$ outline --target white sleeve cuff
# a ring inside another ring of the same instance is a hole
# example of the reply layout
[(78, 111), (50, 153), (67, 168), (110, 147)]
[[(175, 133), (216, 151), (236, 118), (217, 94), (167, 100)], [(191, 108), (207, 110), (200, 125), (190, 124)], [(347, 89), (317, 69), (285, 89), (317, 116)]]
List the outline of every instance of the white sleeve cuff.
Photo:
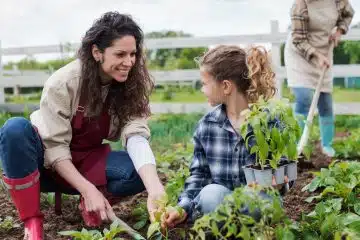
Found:
[(151, 164), (156, 165), (155, 157), (150, 147), (149, 143), (147, 139), (140, 135), (134, 135), (130, 137), (129, 137), (127, 141), (127, 151), (130, 157), (131, 158), (137, 172), (143, 165), (147, 164)]

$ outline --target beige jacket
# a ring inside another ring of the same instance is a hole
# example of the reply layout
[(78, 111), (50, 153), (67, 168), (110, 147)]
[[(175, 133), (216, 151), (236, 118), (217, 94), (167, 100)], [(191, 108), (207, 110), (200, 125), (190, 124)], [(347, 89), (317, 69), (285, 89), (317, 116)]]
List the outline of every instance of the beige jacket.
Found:
[[(45, 82), (40, 103), (40, 108), (32, 113), (30, 117), (32, 124), (36, 126), (45, 148), (44, 159), (44, 166), (47, 168), (52, 168), (56, 162), (63, 160), (72, 159), (69, 146), (72, 138), (71, 120), (75, 113), (79, 102), (80, 93), (80, 78), (81, 66), (79, 60), (75, 60), (58, 70)], [(111, 119), (111, 124), (107, 140), (114, 141), (121, 139), (123, 146), (126, 146), (126, 142), (129, 137), (136, 134), (142, 135), (149, 140), (150, 135), (150, 131), (147, 123), (147, 119), (139, 118), (130, 121), (126, 124), (121, 133), (115, 123)], [(109, 88), (102, 89), (104, 100)]]
[(342, 29), (346, 34), (354, 14), (354, 10), (348, 0), (295, 0), (291, 12), (292, 29), (287, 39), (284, 53), (288, 82), (288, 86), (292, 88), (301, 87), (315, 89), (319, 80), (321, 69), (318, 68), (314, 62), (313, 53), (317, 51), (329, 57), (331, 65), (329, 69), (326, 71), (321, 89), (321, 92), (332, 92), (333, 88), (333, 51), (330, 50), (329, 37), (334, 30), (338, 28)]

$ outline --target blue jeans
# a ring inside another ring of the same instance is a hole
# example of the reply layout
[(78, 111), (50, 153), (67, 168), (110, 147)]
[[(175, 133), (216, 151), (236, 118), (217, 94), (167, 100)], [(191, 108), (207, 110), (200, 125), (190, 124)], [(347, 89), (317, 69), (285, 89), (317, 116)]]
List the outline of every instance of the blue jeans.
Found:
[[(333, 107), (333, 101), (331, 93), (327, 93), (321, 92), (319, 98), (317, 106), (319, 114), (319, 124), (321, 139), (321, 144), (323, 148), (323, 152), (329, 156), (334, 156), (335, 152), (332, 146), (333, 138), (335, 133), (335, 129)], [(295, 96), (295, 114), (303, 116), (304, 120), (306, 120), (309, 110), (314, 92), (312, 89), (304, 88), (292, 88), (293, 92)], [(305, 125), (305, 121), (299, 120), (299, 126), (303, 129)]]
[[(3, 172), (8, 178), (24, 178), (38, 169), (41, 175), (40, 182), (42, 192), (53, 192), (58, 191), (69, 194), (79, 194), (75, 189), (64, 189), (49, 176), (43, 173), (45, 169), (44, 166), (44, 153), (41, 140), (29, 120), (19, 117), (14, 117), (7, 121), (0, 130), (0, 156), (2, 164)], [(116, 196), (130, 196), (145, 190), (142, 180), (137, 173), (129, 156), (125, 151), (113, 151), (108, 155), (106, 167), (107, 185), (107, 191)]]
[[(217, 207), (221, 204), (226, 196), (232, 193), (232, 191), (224, 186), (219, 184), (209, 184), (203, 188), (194, 200), (196, 213), (191, 217), (190, 221), (195, 221), (197, 217), (203, 214), (207, 214), (215, 211)], [(271, 199), (271, 197), (264, 192), (260, 192), (259, 194), (261, 198), (266, 199)], [(260, 212), (256, 211), (251, 215), (256, 220), (260, 219)], [(240, 211), (244, 214), (249, 215), (249, 209), (246, 207)]]
[[(312, 100), (314, 94), (314, 90), (307, 88), (292, 88), (293, 93), (295, 97), (295, 112), (302, 115), (307, 116), (307, 115), (309, 111)], [(319, 115), (322, 117), (326, 117), (333, 116), (333, 103), (332, 94), (330, 93), (321, 92), (319, 98), (317, 106), (318, 108)]]

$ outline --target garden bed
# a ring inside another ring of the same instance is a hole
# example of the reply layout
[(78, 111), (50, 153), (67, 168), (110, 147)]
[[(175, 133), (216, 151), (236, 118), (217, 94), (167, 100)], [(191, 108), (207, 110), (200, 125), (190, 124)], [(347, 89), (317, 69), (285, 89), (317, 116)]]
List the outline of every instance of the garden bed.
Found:
[[(308, 203), (303, 200), (310, 196), (308, 192), (302, 192), (301, 189), (313, 179), (313, 175), (310, 172), (318, 169), (326, 164), (328, 159), (318, 152), (318, 147), (312, 157), (316, 166), (311, 166), (311, 164), (303, 165), (304, 169), (300, 168), (298, 178), (295, 185), (284, 198), (284, 205), (287, 215), (294, 220), (298, 220), (302, 213), (307, 213), (313, 210), (315, 203)], [(84, 227), (83, 222), (77, 207), (78, 203), (76, 199), (70, 198), (63, 201), (63, 215), (59, 216), (55, 215), (53, 206), (43, 199), (42, 210), (45, 216), (45, 220), (44, 227), (46, 235), (46, 240), (63, 239), (68, 239), (57, 234), (58, 232), (66, 230), (80, 230)], [(0, 239), (7, 239), (9, 240), (22, 239), (23, 235), (23, 230), (22, 226), (15, 226), (21, 222), (17, 219), (15, 209), (6, 194), (2, 190), (0, 193), (0, 217), (3, 218), (7, 216), (14, 217), (13, 228), (7, 230), (4, 228), (0, 228)], [(146, 193), (144, 192), (134, 196), (126, 198), (120, 203), (113, 207), (117, 215), (131, 226), (137, 222), (132, 215), (132, 209), (139, 205), (140, 202), (146, 200)], [(146, 237), (146, 229), (143, 229), (142, 234)], [(100, 230), (108, 226), (106, 225), (100, 226)], [(179, 239), (177, 235), (169, 239)]]

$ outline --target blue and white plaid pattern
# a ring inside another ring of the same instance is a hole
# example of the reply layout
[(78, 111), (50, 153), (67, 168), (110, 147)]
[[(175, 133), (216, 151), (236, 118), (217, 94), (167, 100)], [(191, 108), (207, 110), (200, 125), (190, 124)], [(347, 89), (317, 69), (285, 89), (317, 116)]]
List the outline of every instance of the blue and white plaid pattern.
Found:
[[(190, 176), (185, 183), (185, 188), (183, 192), (180, 196), (178, 205), (182, 207), (191, 216), (195, 204), (193, 200), (206, 185), (211, 184), (220, 184), (231, 190), (247, 183), (243, 171), (242, 166), (255, 163), (255, 154), (250, 154), (245, 145), (245, 140), (236, 131), (232, 126), (226, 114), (226, 109), (225, 105), (219, 105), (214, 110), (203, 117), (198, 124), (193, 137), (194, 143), (194, 153), (192, 162), (190, 168)], [(248, 140), (250, 145), (254, 145), (254, 137)], [(253, 135), (252, 131), (249, 127), (247, 136)], [(269, 123), (269, 127), (277, 125), (275, 121), (273, 123)]]

